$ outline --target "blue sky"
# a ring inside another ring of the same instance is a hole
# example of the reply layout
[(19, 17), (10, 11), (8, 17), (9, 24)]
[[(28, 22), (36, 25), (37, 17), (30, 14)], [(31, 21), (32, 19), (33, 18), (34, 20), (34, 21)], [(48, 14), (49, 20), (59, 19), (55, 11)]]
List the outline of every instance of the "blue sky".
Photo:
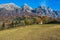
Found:
[(50, 7), (55, 10), (60, 10), (60, 0), (0, 0), (0, 4), (10, 3), (14, 3), (18, 5), (19, 6), (21, 6), (26, 3), (27, 4), (32, 7), (35, 8), (41, 5), (49, 6)]

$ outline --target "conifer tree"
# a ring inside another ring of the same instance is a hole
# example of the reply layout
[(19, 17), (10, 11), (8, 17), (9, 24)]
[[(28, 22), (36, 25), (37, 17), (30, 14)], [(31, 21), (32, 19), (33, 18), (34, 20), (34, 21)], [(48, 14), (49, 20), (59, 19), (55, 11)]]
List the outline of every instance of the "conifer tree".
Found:
[(3, 29), (1, 30), (5, 29), (5, 22), (3, 22), (1, 29)]

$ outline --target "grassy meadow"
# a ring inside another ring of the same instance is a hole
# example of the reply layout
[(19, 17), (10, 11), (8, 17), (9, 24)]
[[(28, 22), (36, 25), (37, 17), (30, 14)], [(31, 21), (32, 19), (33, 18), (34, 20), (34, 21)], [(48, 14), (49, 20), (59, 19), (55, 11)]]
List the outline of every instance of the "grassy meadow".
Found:
[(60, 24), (44, 24), (40, 25), (36, 24), (37, 25), (32, 25), (22, 26), (14, 28), (4, 30), (0, 31), (0, 40), (60, 40)]

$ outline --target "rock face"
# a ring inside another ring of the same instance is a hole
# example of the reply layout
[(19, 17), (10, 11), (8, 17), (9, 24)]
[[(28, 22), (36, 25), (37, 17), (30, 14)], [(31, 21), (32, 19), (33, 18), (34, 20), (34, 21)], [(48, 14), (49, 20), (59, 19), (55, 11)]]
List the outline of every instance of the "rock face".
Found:
[(6, 4), (1, 4), (0, 7), (0, 19), (6, 19), (4, 18), (9, 19), (16, 17), (20, 15), (21, 8), (13, 3), (10, 3)]
[(48, 17), (60, 19), (60, 11), (56, 11), (50, 8), (45, 6), (41, 6), (37, 8), (34, 9), (29, 6), (26, 4), (23, 5), (23, 7), (20, 7), (16, 5), (13, 3), (9, 3), (7, 4), (1, 4), (0, 7), (0, 20), (7, 19), (11, 19), (22, 16), (23, 15), (27, 15), (31, 16), (29, 15), (35, 16), (33, 15), (42, 16), (48, 16)]

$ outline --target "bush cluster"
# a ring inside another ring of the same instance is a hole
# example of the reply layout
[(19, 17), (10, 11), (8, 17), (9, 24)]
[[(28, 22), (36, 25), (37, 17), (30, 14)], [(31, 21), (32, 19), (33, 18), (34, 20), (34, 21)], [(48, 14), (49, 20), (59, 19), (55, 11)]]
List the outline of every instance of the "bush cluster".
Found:
[[(24, 17), (18, 17), (15, 19), (11, 21), (12, 22), (8, 24), (8, 22), (6, 26), (6, 24), (7, 23), (3, 22), (0, 29), (11, 28), (21, 26), (26, 25), (39, 24), (44, 24), (50, 22), (50, 18), (46, 16), (41, 16), (43, 17), (34, 16), (36, 17), (28, 17), (30, 18)], [(7, 25), (8, 25), (8, 26), (7, 27)]]

